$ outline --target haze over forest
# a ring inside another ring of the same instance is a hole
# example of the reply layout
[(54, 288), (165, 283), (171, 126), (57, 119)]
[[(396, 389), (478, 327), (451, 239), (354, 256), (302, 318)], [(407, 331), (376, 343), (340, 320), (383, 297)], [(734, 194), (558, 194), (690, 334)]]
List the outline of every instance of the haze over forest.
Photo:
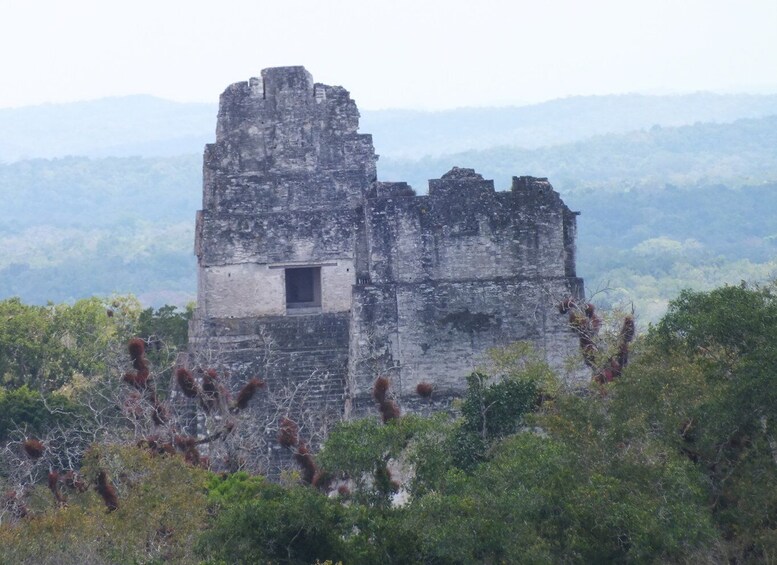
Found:
[[(666, 96), (629, 95), (573, 97), (527, 106), (458, 109), (433, 112), (402, 110), (362, 111), (360, 131), (372, 134), (377, 153), (379, 180), (407, 180), (420, 193), (426, 192), (426, 179), (438, 177), (455, 165), (474, 168), (504, 190), (513, 175), (547, 176), (571, 208), (579, 210), (578, 273), (585, 278), (589, 293), (607, 288), (595, 298), (604, 305), (635, 306), (642, 321), (655, 321), (682, 287), (706, 289), (725, 283), (773, 278), (777, 265), (777, 95), (695, 94)], [(175, 103), (146, 95), (0, 110), (0, 193), (7, 209), (0, 221), (0, 299), (16, 295), (32, 303), (70, 301), (95, 294), (136, 293), (146, 304), (184, 304), (195, 297), (196, 277), (192, 247), (195, 210), (200, 207), (202, 147), (214, 138), (216, 105)]]

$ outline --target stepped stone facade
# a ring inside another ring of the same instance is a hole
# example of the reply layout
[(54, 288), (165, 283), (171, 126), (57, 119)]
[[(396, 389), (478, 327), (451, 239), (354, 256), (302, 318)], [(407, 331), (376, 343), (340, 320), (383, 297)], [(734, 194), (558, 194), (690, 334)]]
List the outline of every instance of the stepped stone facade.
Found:
[(377, 375), (389, 376), (393, 393), (405, 411), (420, 407), (415, 387), (422, 382), (433, 384), (432, 405), (442, 409), (466, 388), (465, 378), (482, 360), (487, 349), (529, 339), (557, 368), (578, 352), (578, 338), (555, 308), (554, 297), (583, 296), (583, 282), (575, 273), (576, 213), (569, 210), (545, 178), (515, 177), (510, 191), (496, 192), (492, 183), (470, 169), (456, 168), (429, 183), (428, 195), (418, 195), (405, 183), (378, 182), (372, 137), (358, 132), (359, 111), (345, 88), (315, 83), (303, 67), (266, 68), (259, 77), (230, 86), (221, 96), (215, 143), (205, 146), (203, 208), (197, 215), (195, 251), (199, 261), (197, 310), (190, 331), (190, 351), (228, 368), (235, 386), (256, 375), (266, 380), (270, 389), (296, 384), (303, 402), (297, 409), (310, 408), (321, 423), (357, 416), (372, 410), (371, 387)]

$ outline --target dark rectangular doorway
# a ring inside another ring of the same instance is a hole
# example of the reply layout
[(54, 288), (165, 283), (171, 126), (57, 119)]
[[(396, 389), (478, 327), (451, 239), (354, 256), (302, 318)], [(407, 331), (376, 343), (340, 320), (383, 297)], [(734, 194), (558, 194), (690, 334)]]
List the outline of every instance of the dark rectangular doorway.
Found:
[(303, 268), (289, 268), (285, 269), (285, 277), (286, 305), (287, 309), (321, 307), (321, 267), (305, 267)]

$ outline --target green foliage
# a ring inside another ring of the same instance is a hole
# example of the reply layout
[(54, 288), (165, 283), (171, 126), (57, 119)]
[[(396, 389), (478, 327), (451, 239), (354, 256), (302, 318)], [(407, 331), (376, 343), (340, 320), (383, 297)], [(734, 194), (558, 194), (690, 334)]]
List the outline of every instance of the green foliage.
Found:
[(775, 454), (777, 419), (774, 367), (777, 363), (777, 303), (774, 286), (756, 287), (741, 285), (724, 287), (705, 293), (685, 292), (671, 305), (668, 313), (641, 344), (635, 363), (612, 389), (612, 412), (622, 423), (620, 441), (638, 445), (650, 438), (685, 456), (706, 479), (706, 492), (716, 525), (726, 541), (724, 548), (729, 559), (748, 562), (764, 561), (774, 556), (777, 539), (773, 534), (777, 512), (777, 499), (773, 486), (777, 481)]
[[(186, 346), (188, 321), (192, 311), (181, 312), (172, 306), (143, 310), (134, 297), (116, 297), (104, 299), (94, 297), (69, 304), (40, 306), (28, 305), (15, 298), (0, 302), (0, 441), (7, 439), (9, 432), (17, 428), (36, 434), (42, 434), (55, 424), (66, 425), (77, 417), (87, 417), (77, 404), (105, 378), (118, 379), (111, 371), (125, 354), (127, 340), (133, 336), (142, 337), (148, 343), (147, 354), (159, 383), (166, 384), (178, 352)], [(105, 399), (101, 398), (99, 403), (103, 406)]]
[(526, 428), (493, 441), (480, 462), (465, 474), (450, 466), (436, 488), (411, 503), (409, 510), (417, 530), (424, 532), (419, 541), (426, 561), (450, 563), (489, 562), (568, 562), (659, 561), (690, 558), (717, 541), (706, 506), (703, 478), (680, 454), (649, 441), (632, 451), (614, 432), (607, 399), (562, 394), (542, 412), (526, 412), (524, 419), (538, 427), (539, 433)]
[(538, 389), (536, 383), (530, 380), (520, 380), (516, 378), (508, 378), (488, 385), (489, 376), (476, 371), (467, 377), (468, 389), (461, 406), (462, 419), (462, 427), (469, 432), (478, 434), (485, 440), (502, 437), (509, 434), (517, 432), (523, 420), (523, 415), (533, 407), (537, 399)]
[(672, 303), (668, 312), (656, 329), (657, 339), (666, 352), (674, 347), (683, 348), (688, 354), (702, 358), (711, 355), (710, 348), (721, 347), (723, 357), (715, 357), (714, 361), (724, 361), (727, 370), (730, 362), (743, 361), (753, 356), (773, 355), (777, 345), (777, 299), (774, 287), (750, 287), (743, 284), (739, 286), (726, 286), (707, 293), (685, 291)]
[[(75, 375), (90, 375), (106, 370), (106, 357), (117, 342), (128, 338), (137, 312), (135, 304), (132, 300), (116, 299), (117, 308), (106, 300), (94, 298), (81, 300), (71, 305), (66, 304), (41, 306), (26, 305), (16, 298), (0, 301), (0, 375), (3, 387), (14, 388), (27, 384), (32, 389), (53, 390), (65, 384)], [(113, 316), (108, 314), (109, 309), (113, 312)]]
[(546, 437), (524, 432), (499, 441), (492, 449), (493, 457), (476, 468), (471, 476), (452, 474), (444, 489), (415, 501), (410, 508), (410, 519), (421, 533), (420, 542), (426, 562), (464, 563), (479, 562), (518, 562), (525, 563), (574, 562), (650, 561), (660, 558), (677, 558), (707, 542), (714, 533), (705, 515), (704, 500), (699, 494), (698, 481), (682, 460), (650, 462), (647, 458), (633, 465), (616, 461), (615, 465), (602, 453), (580, 455), (561, 438)]
[(118, 491), (119, 509), (107, 514), (103, 502), (93, 488), (83, 493), (70, 492), (67, 507), (57, 509), (49, 492), (48, 506), (27, 519), (16, 524), (0, 525), (0, 562), (21, 564), (88, 563), (196, 563), (193, 548), (197, 537), (206, 525), (205, 471), (190, 466), (177, 456), (151, 456), (148, 452), (134, 448), (107, 446), (95, 446), (86, 458), (81, 474), (93, 485), (98, 471), (103, 468)]
[(727, 461), (736, 461), (756, 437), (770, 437), (777, 424), (776, 382), (772, 368), (777, 364), (777, 299), (773, 286), (759, 288), (744, 285), (723, 287), (707, 293), (685, 292), (670, 307), (670, 311), (648, 336), (645, 353), (634, 368), (640, 380), (623, 380), (620, 396), (641, 394), (639, 387), (645, 388), (640, 407), (647, 412), (641, 417), (662, 423), (660, 431), (680, 445), (700, 456), (709, 464), (719, 467)]
[[(398, 460), (408, 453), (413, 454), (430, 449), (439, 455), (439, 448), (435, 451), (432, 446), (447, 427), (447, 415), (439, 414), (431, 418), (422, 418), (411, 414), (384, 424), (373, 418), (367, 418), (338, 424), (328, 437), (324, 447), (317, 457), (317, 463), (324, 471), (332, 476), (347, 476), (355, 482), (356, 491), (353, 496), (361, 503), (376, 505), (387, 505), (394, 490), (390, 477), (385, 476), (386, 467), (391, 460)], [(423, 459), (433, 466), (428, 455)]]
[(402, 509), (351, 503), (346, 505), (306, 486), (283, 487), (243, 473), (211, 479), (208, 486), (213, 521), (198, 543), (198, 553), (212, 563), (312, 563), (326, 560), (365, 564), (404, 563), (419, 562), (420, 556), (416, 532)]
[(468, 429), (461, 425), (457, 426), (449, 442), (448, 448), (452, 460), (457, 467), (463, 470), (467, 471), (471, 470), (480, 463), (486, 459), (488, 451), (489, 443), (479, 432)]
[(147, 342), (146, 355), (151, 365), (157, 368), (157, 383), (168, 383), (173, 372), (178, 353), (186, 349), (188, 337), (188, 323), (193, 313), (193, 304), (190, 304), (183, 312), (173, 305), (166, 305), (154, 310), (154, 308), (148, 308), (141, 311), (134, 334)]
[[(617, 386), (611, 386), (615, 398), (569, 394), (556, 387), (556, 399), (537, 410), (538, 392), (555, 386), (543, 365), (535, 363), (519, 345), (494, 354), (494, 362), (510, 376), (492, 383), (484, 373), (474, 373), (469, 380), (470, 387), (461, 407), (462, 417), (453, 424), (442, 420), (432, 429), (400, 428), (401, 420), (384, 427), (373, 420), (348, 423), (335, 432), (322, 453), (353, 473), (368, 473), (391, 456), (411, 463), (416, 474), (410, 485), (411, 500), (401, 509), (377, 504), (357, 492), (350, 500), (347, 518), (357, 524), (358, 535), (346, 538), (342, 555), (359, 555), (357, 562), (378, 562), (385, 548), (399, 544), (407, 562), (448, 563), (498, 562), (544, 563), (551, 562), (645, 562), (706, 561), (721, 558), (721, 536), (708, 509), (709, 496), (705, 473), (673, 445), (668, 445), (647, 426), (643, 428), (633, 412), (621, 408)], [(629, 406), (644, 400), (639, 397), (622, 398)]]
[(135, 297), (115, 297), (108, 299), (94, 297), (69, 304), (27, 305), (17, 298), (0, 301), (0, 385), (11, 389), (26, 385), (32, 389), (53, 390), (69, 384), (75, 376), (89, 377), (104, 372), (119, 352), (126, 348), (126, 341), (133, 336), (142, 337), (149, 343), (148, 354), (151, 361), (160, 367), (169, 364), (176, 353), (186, 345), (188, 320), (192, 309), (182, 312), (171, 306), (142, 310)]
[(248, 500), (260, 495), (263, 489), (267, 487), (268, 482), (264, 477), (258, 476), (252, 476), (242, 470), (225, 476), (214, 475), (210, 477), (207, 483), (208, 499), (210, 505), (215, 508), (226, 505), (239, 503), (242, 501)]
[[(330, 435), (316, 462), (336, 479), (348, 477), (350, 491), (329, 497), (307, 486), (284, 487), (244, 473), (212, 477), (185, 465), (180, 457), (156, 456), (130, 449), (95, 445), (84, 460), (83, 475), (93, 482), (98, 470), (105, 470), (119, 493), (119, 509), (108, 514), (97, 493), (70, 494), (69, 508), (55, 510), (52, 498), (40, 486), (27, 499), (35, 517), (0, 529), (0, 562), (51, 563), (74, 555), (83, 562), (191, 562), (201, 557), (211, 563), (253, 562), (306, 563), (329, 560), (346, 563), (611, 563), (769, 562), (777, 553), (777, 390), (773, 369), (777, 364), (777, 288), (740, 285), (707, 292), (683, 292), (660, 323), (634, 342), (630, 363), (616, 381), (595, 389), (571, 391), (559, 386), (548, 369), (523, 343), (493, 353), (488, 372), (473, 372), (457, 418), (441, 413), (429, 418), (408, 415), (383, 425), (375, 418), (341, 423)], [(34, 397), (27, 387), (0, 394), (0, 404), (13, 393), (12, 407), (25, 411)], [(169, 310), (157, 327), (178, 323)], [(396, 498), (396, 479), (407, 481)], [(387, 468), (403, 469), (395, 478), (387, 474)]]
[(17, 429), (22, 429), (29, 435), (42, 436), (48, 428), (56, 424), (67, 426), (77, 417), (79, 406), (60, 394), (38, 393), (29, 389), (25, 384), (15, 390), (6, 390), (0, 389), (0, 442), (4, 442), (8, 439), (11, 432)]
[(537, 360), (528, 343), (519, 343), (510, 348), (491, 352), (492, 359), (496, 369), (507, 372), (507, 376), (489, 384), (490, 376), (481, 372), (475, 372), (467, 377), (468, 390), (461, 404), (461, 420), (453, 433), (450, 448), (452, 458), (461, 469), (469, 470), (485, 458), (490, 444), (495, 440), (517, 432), (523, 424), (524, 416), (538, 403), (541, 386), (552, 386), (547, 364)]
[(180, 312), (175, 306), (167, 305), (160, 307), (156, 311), (152, 308), (147, 308), (140, 313), (136, 335), (147, 340), (151, 348), (156, 348), (160, 342), (168, 347), (180, 350), (187, 345), (188, 329), (188, 323), (193, 313), (194, 304), (189, 304), (184, 312)]
[(210, 480), (210, 500), (219, 510), (218, 516), (200, 540), (197, 550), (206, 558), (233, 563), (270, 562), (310, 564), (317, 560), (336, 559), (343, 554), (343, 536), (348, 532), (343, 523), (344, 509), (339, 503), (308, 487), (287, 488), (242, 474), (236, 474), (223, 479)]
[(428, 426), (428, 421), (413, 415), (409, 415), (384, 424), (376, 419), (369, 418), (339, 423), (329, 435), (324, 448), (317, 458), (318, 463), (325, 469), (331, 472), (340, 472), (353, 476), (372, 471), (376, 465), (391, 457), (398, 457), (413, 437)]
[(462, 418), (453, 434), (450, 449), (455, 464), (465, 470), (469, 470), (485, 459), (491, 442), (508, 434), (516, 432), (521, 424), (525, 413), (534, 403), (537, 396), (537, 388), (534, 382), (510, 379), (487, 385), (488, 376), (478, 371), (467, 377), (468, 387), (467, 393), (461, 405)]

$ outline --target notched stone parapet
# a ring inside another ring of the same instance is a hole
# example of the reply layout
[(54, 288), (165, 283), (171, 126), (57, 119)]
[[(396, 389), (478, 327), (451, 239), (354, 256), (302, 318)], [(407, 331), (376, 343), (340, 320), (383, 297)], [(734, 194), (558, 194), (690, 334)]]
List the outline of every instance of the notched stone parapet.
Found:
[(450, 171), (442, 175), (441, 179), (433, 179), (429, 181), (429, 195), (438, 198), (444, 198), (469, 197), (473, 195), (478, 195), (494, 193), (494, 185), (493, 180), (486, 180), (472, 169), (465, 168), (453, 167)]

